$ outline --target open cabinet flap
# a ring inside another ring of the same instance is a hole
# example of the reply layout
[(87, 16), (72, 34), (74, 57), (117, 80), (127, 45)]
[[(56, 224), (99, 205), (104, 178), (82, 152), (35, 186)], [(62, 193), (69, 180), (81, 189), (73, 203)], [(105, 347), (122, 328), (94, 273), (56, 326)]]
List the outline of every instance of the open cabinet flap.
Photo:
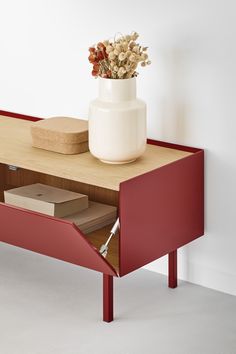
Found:
[(71, 222), (28, 210), (0, 203), (0, 241), (4, 242), (45, 255), (88, 268), (107, 274), (114, 276), (119, 276), (116, 271), (98, 251), (86, 238), (78, 228), (78, 227)]

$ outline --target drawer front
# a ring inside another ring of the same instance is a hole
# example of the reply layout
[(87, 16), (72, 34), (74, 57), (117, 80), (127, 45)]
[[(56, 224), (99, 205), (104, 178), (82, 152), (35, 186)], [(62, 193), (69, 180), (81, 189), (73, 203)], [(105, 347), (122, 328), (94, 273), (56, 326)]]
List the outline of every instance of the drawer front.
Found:
[(0, 204), (0, 241), (29, 250), (58, 259), (88, 268), (93, 269), (106, 274), (118, 276), (115, 270), (98, 251), (86, 238), (76, 225), (69, 221), (56, 218), (35, 212), (1, 203)]

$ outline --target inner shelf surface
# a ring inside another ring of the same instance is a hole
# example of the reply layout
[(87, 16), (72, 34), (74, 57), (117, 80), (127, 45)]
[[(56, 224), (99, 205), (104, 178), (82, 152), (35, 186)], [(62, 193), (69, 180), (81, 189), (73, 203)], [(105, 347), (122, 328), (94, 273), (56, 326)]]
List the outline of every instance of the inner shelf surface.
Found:
[[(106, 260), (115, 268), (118, 273), (119, 271), (119, 233), (117, 232), (112, 238), (109, 244), (108, 253), (106, 257)], [(99, 250), (102, 244), (106, 244), (105, 243), (110, 234), (111, 229), (113, 225), (109, 225), (105, 227), (95, 231), (86, 235), (86, 237), (94, 246), (96, 248)]]

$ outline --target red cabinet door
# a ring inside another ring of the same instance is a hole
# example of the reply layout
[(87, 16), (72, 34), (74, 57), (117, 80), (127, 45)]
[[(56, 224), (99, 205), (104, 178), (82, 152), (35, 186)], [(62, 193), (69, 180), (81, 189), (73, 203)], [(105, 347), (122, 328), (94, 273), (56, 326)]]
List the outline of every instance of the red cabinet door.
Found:
[(69, 221), (60, 219), (2, 203), (0, 203), (0, 241), (4, 242), (45, 255), (55, 258), (102, 272), (106, 274), (117, 276), (116, 270), (108, 263), (106, 259), (102, 257), (98, 251), (86, 238), (76, 225)]

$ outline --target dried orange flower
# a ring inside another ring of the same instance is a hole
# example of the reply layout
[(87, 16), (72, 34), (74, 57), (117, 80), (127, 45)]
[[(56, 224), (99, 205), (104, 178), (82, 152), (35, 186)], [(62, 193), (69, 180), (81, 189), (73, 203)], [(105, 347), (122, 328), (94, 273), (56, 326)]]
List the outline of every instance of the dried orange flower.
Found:
[(152, 64), (148, 57), (147, 51), (148, 47), (143, 47), (139, 45), (136, 41), (140, 35), (136, 32), (134, 32), (129, 35), (122, 36), (118, 38), (113, 41), (107, 40), (100, 42), (95, 46), (89, 47), (89, 62), (93, 65), (92, 74), (93, 76), (98, 77), (117, 79), (125, 79), (137, 76), (139, 74), (135, 71), (139, 63), (143, 67)]

